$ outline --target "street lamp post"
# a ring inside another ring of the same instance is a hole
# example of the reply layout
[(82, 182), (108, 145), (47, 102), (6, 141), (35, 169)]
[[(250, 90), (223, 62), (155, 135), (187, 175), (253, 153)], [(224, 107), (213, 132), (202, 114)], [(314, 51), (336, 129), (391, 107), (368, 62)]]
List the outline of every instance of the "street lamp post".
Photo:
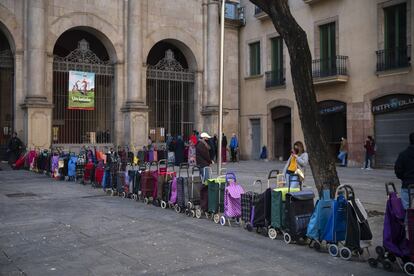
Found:
[(225, 10), (226, 2), (237, 4), (240, 2), (237, 0), (222, 0), (221, 10), (220, 25), (220, 65), (219, 88), (219, 103), (218, 126), (218, 143), (217, 170), (217, 174), (221, 174), (222, 164), (222, 145), (223, 123), (223, 94), (224, 72), (224, 40)]
[(222, 144), (223, 122), (223, 94), (224, 72), (224, 35), (225, 13), (225, 6), (226, 0), (222, 0), (221, 10), (220, 25), (221, 23), (220, 29), (221, 27), (220, 34), (220, 65), (219, 88), (219, 103), (218, 126), (218, 143), (217, 170), (217, 174), (221, 174), (222, 164)]

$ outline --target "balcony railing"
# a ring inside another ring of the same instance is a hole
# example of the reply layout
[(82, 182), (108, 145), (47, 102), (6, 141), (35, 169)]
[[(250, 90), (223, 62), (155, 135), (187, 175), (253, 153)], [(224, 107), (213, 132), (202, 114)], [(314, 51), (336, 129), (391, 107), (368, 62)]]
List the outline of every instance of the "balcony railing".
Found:
[(268, 19), (268, 16), (260, 7), (256, 6), (255, 5), (254, 15), (257, 19), (262, 20), (266, 19), (267, 17)]
[(256, 6), (255, 5), (254, 15), (256, 16), (262, 13), (263, 13), (263, 11), (260, 7)]
[(285, 83), (284, 70), (274, 70), (276, 71), (271, 71), (265, 72), (266, 82), (266, 88), (270, 88), (280, 86), (285, 85)]
[(409, 46), (404, 47), (388, 49), (376, 51), (377, 57), (377, 72), (381, 72), (384, 71), (410, 67), (411, 65), (411, 45), (407, 45)]
[(245, 25), (244, 8), (240, 7), (239, 3), (229, 2), (227, 2), (225, 8), (225, 18), (227, 22), (232, 22), (233, 24), (240, 25)]
[(331, 57), (331, 58), (312, 60), (312, 74), (314, 79), (317, 78), (321, 78), (337, 76), (347, 76), (347, 64), (348, 58), (347, 56), (343, 56), (337, 55), (339, 56)]

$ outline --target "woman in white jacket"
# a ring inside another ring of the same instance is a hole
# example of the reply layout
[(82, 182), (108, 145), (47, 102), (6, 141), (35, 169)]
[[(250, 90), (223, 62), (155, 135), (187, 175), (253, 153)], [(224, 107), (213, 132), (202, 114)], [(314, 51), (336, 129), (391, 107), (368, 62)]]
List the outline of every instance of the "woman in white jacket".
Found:
[[(308, 165), (309, 159), (308, 155), (305, 150), (304, 147), (303, 143), (299, 141), (297, 141), (296, 143), (295, 141), (291, 154), (283, 170), (283, 175), (285, 175), (286, 182), (286, 186), (289, 186), (290, 176), (293, 174), (302, 174), (302, 177), (304, 177), (305, 173), (306, 166)], [(291, 183), (291, 188), (295, 188), (299, 186), (297, 182)]]

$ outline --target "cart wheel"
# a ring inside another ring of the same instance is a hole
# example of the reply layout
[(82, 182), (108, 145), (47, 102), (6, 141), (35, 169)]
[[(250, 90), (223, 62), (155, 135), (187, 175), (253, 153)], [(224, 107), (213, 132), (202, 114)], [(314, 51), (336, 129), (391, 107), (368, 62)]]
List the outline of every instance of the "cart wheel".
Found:
[(210, 213), (206, 212), (205, 211), (205, 215), (207, 219), (211, 219), (211, 217)]
[(339, 251), (338, 246), (335, 244), (331, 244), (328, 246), (328, 250), (329, 254), (333, 257), (337, 257), (339, 253)]
[(254, 231), (253, 230), (253, 228), (251, 224), (249, 223), (247, 223), (246, 226), (246, 230), (250, 232)]
[(388, 256), (387, 257), (389, 261), (394, 262), (396, 261), (396, 256), (393, 254), (392, 253), (388, 253)]
[(187, 202), (188, 209), (193, 209), (193, 205), (191, 201)]
[(413, 276), (414, 274), (414, 263), (412, 262), (407, 262), (404, 266), (404, 272), (408, 275)]
[(165, 201), (161, 201), (161, 207), (162, 209), (166, 209), (167, 207), (167, 203)]
[(271, 227), (268, 231), (268, 235), (270, 239), (275, 240), (277, 236), (277, 232), (276, 229), (272, 228)]
[(191, 217), (195, 218), (196, 214), (197, 213), (193, 210), (191, 210)]
[(137, 200), (137, 198), (136, 194), (132, 194), (131, 198), (134, 200)]
[(175, 207), (174, 208), (177, 213), (181, 213), (181, 207), (179, 205), (175, 205)]
[(385, 253), (385, 248), (381, 246), (377, 246), (375, 249), (376, 253), (381, 257), (384, 257)]
[(321, 250), (321, 244), (317, 241), (315, 241), (313, 245), (313, 247), (316, 251), (320, 252)]
[(292, 241), (291, 235), (290, 234), (286, 232), (285, 234), (284, 232), (283, 238), (284, 236), (284, 240), (286, 244), (290, 244)]
[(126, 196), (128, 195), (124, 192), (122, 192), (123, 199), (124, 198), (128, 197)]
[(226, 218), (223, 216), (221, 216), (220, 219), (220, 224), (223, 226), (225, 226), (226, 222)]
[(115, 196), (116, 195), (116, 191), (112, 190), (111, 191), (111, 196)]
[(201, 219), (202, 215), (202, 213), (201, 209), (196, 209), (195, 213), (195, 217), (198, 219)]
[(388, 271), (389, 272), (393, 271), (393, 268), (392, 263), (386, 260), (385, 259), (382, 263), (384, 270)]
[(368, 261), (369, 266), (373, 268), (377, 268), (378, 264), (378, 261), (374, 258), (369, 258)]
[(190, 216), (191, 214), (189, 209), (185, 209), (184, 213), (185, 213), (186, 216)]
[(218, 214), (214, 214), (213, 219), (216, 224), (218, 224), (220, 221), (220, 215)]
[(241, 219), (240, 218), (236, 218), (235, 220), (235, 224), (240, 225), (241, 225)]
[(144, 199), (144, 203), (147, 204), (149, 204), (149, 200), (146, 196)]
[(344, 260), (348, 260), (352, 257), (352, 253), (350, 249), (346, 247), (344, 247), (340, 249), (339, 253), (340, 257)]

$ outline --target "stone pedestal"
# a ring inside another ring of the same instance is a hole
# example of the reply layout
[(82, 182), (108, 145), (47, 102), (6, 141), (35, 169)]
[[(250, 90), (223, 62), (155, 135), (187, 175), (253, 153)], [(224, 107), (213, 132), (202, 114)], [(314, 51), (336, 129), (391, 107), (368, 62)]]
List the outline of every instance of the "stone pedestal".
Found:
[(124, 113), (124, 131), (122, 139), (126, 145), (135, 151), (140, 149), (147, 144), (149, 130), (148, 129), (148, 108), (145, 106), (136, 106), (126, 105), (122, 110)]
[(51, 144), (51, 140), (52, 110), (52, 104), (48, 103), (45, 99), (37, 98), (26, 98), (26, 100), (22, 107), (26, 112), (24, 113), (26, 117), (24, 121), (25, 122), (24, 129), (26, 134), (27, 144), (27, 148), (34, 148), (45, 149), (50, 148)]

